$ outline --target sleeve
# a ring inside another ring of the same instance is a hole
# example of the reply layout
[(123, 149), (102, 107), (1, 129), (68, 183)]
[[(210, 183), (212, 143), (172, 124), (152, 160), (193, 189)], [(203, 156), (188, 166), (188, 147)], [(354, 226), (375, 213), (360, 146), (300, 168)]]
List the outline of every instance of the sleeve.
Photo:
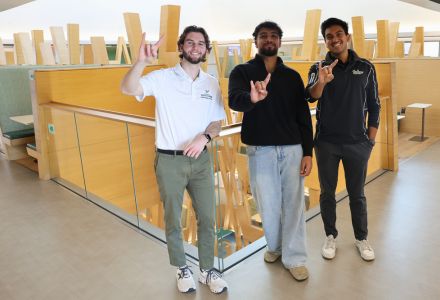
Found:
[(308, 75), (308, 83), (306, 87), (305, 93), (305, 97), (306, 101), (312, 103), (318, 100), (319, 99), (313, 99), (310, 94), (309, 89), (312, 86), (318, 81), (318, 64), (313, 64), (310, 69)]
[(250, 79), (245, 72), (242, 66), (236, 66), (232, 71), (229, 78), (228, 96), (229, 100), (229, 107), (235, 111), (244, 112), (250, 111), (254, 108), (255, 104), (251, 102), (250, 93)]
[(210, 118), (211, 122), (223, 120), (226, 118), (222, 96), (218, 81), (216, 81), (215, 84), (216, 89), (215, 94), (215, 103)]
[(158, 75), (157, 71), (153, 71), (153, 72), (141, 77), (139, 81), (141, 85), (143, 91), (143, 95), (139, 96), (136, 96), (136, 100), (141, 103), (145, 97), (154, 95), (154, 90), (157, 85), (157, 75)]
[(297, 75), (298, 85), (298, 98), (296, 110), (297, 115), (296, 116), (302, 140), (303, 156), (312, 156), (313, 150), (312, 152), (313, 146), (313, 133), (311, 117), (310, 110), (307, 102), (305, 97), (304, 88), (304, 84), (299, 74)]
[(373, 127), (378, 128), (379, 124), (380, 114), (380, 102), (378, 94), (378, 88), (375, 67), (371, 63), (371, 68), (367, 79), (366, 92), (367, 97), (368, 119), (368, 127)]

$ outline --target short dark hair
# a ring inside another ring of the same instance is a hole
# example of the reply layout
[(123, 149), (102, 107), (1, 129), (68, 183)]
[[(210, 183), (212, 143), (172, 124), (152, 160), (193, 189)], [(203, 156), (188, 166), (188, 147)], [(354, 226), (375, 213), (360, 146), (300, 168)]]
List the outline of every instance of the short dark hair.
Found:
[(281, 28), (280, 28), (278, 24), (272, 21), (265, 21), (256, 26), (256, 27), (252, 35), (253, 35), (255, 41), (256, 41), (259, 31), (263, 28), (273, 29), (277, 31), (280, 38), (281, 40), (283, 33), (283, 32)]
[[(180, 36), (177, 42), (178, 50), (179, 50), (181, 45), (182, 46), (182, 48), (184, 43), (187, 35), (192, 32), (196, 32), (200, 33), (204, 36), (206, 47), (208, 51), (211, 51), (212, 48), (210, 44), (210, 40), (208, 35), (205, 29), (204, 28), (193, 25), (186, 27)], [(183, 54), (182, 53), (178, 56), (182, 59), (183, 58)]]
[(322, 35), (324, 38), (325, 40), (325, 33), (326, 29), (332, 26), (336, 25), (342, 27), (342, 28), (347, 36), (348, 32), (348, 23), (340, 19), (336, 18), (328, 18), (328, 19), (324, 21), (321, 25), (321, 31)]

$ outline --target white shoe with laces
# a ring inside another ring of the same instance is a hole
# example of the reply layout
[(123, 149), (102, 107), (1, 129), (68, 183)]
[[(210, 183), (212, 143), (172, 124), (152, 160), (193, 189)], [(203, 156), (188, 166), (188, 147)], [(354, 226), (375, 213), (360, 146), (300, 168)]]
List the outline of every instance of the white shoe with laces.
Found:
[(331, 235), (327, 236), (322, 247), (321, 252), (322, 256), (326, 259), (332, 259), (335, 257), (336, 253), (336, 242), (333, 236), (334, 235)]
[(357, 240), (356, 239), (355, 244), (362, 258), (367, 261), (371, 261), (375, 259), (375, 256), (373, 248), (370, 245), (368, 241), (369, 240), (364, 239), (365, 240)]
[(183, 293), (187, 293), (192, 292), (196, 290), (196, 288), (194, 280), (192, 276), (192, 272), (189, 268), (188, 266), (184, 266), (177, 269), (176, 280), (177, 278), (177, 286), (179, 291)]
[(227, 290), (228, 288), (227, 282), (220, 277), (222, 277), (220, 273), (214, 269), (206, 270), (200, 269), (199, 282), (203, 284), (208, 285), (212, 293), (219, 294)]

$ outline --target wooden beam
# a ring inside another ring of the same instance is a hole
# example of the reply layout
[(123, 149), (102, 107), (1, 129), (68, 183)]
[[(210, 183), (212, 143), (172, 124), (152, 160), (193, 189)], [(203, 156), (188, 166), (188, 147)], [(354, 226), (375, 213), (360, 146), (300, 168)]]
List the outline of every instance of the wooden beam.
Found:
[(55, 52), (58, 58), (58, 63), (63, 64), (70, 64), (70, 62), (69, 51), (67, 46), (67, 42), (65, 38), (63, 27), (53, 26), (50, 29), (52, 40), (55, 50)]
[(377, 29), (377, 58), (386, 58), (390, 57), (390, 53), (389, 28), (389, 21), (387, 20), (378, 20), (376, 21)]
[(161, 52), (178, 52), (177, 43), (179, 35), (180, 11), (180, 6), (176, 5), (161, 5), (160, 28), (160, 36), (165, 36), (161, 46), (159, 50)]
[(43, 64), (43, 60), (40, 47), (39, 45), (44, 42), (44, 31), (42, 30), (32, 30), (32, 40), (33, 46), (35, 50), (36, 56), (36, 64), (40, 65)]
[(222, 70), (222, 66), (220, 60), (220, 55), (218, 47), (218, 43), (217, 41), (213, 41), (212, 44), (212, 48), (216, 65), (217, 68), (218, 78), (222, 78), (221, 74), (223, 74)]
[(135, 62), (137, 59), (142, 37), (142, 30), (141, 25), (140, 18), (138, 13), (124, 13), (123, 15), (127, 34), (130, 47), (130, 52), (132, 61)]
[(361, 16), (354, 16), (356, 17), (352, 17), (352, 22), (353, 30), (352, 39), (354, 51), (361, 57), (365, 57), (366, 54), (364, 24), (363, 17)]
[(398, 41), (396, 42), (395, 53), (394, 52), (395, 56), (395, 57), (404, 58), (404, 42), (402, 41)]
[(93, 63), (96, 64), (109, 64), (108, 54), (107, 51), (105, 42), (104, 37), (100, 36), (93, 36), (91, 37), (91, 41), (93, 56)]
[(7, 61), (5, 52), (2, 40), (1, 39), (0, 37), (0, 65), (7, 65)]
[(80, 61), (80, 39), (79, 28), (79, 24), (67, 24), (68, 45), (69, 51), (70, 64), (74, 65), (82, 63)]
[(7, 65), (14, 65), (16, 64), (15, 53), (12, 49), (12, 51), (9, 51), (5, 49), (5, 53)]
[(21, 58), (20, 59), (20, 64), (24, 64), (35, 65), (36, 63), (36, 59), (34, 50), (33, 50), (31, 38), (29, 33), (25, 32), (21, 33), (18, 33), (14, 34), (14, 40), (16, 44), (17, 57)]
[(55, 65), (56, 63), (53, 52), (52, 45), (49, 43), (51, 42), (43, 42), (39, 44), (39, 47), (41, 55), (42, 63), (40, 64), (47, 65)]
[(318, 37), (320, 25), (321, 11), (319, 8), (314, 10), (308, 10), (306, 16), (305, 26), (304, 33), (303, 44), (301, 52), (301, 56), (306, 58), (308, 60), (315, 60), (316, 58)]
[(365, 58), (370, 60), (374, 58), (376, 42), (373, 40), (365, 40)]
[(409, 50), (408, 57), (420, 57), (421, 47), (422, 47), (420, 43), (411, 43), (411, 46)]
[(389, 25), (389, 42), (390, 44), (389, 49), (390, 53), (390, 57), (396, 57), (396, 47), (398, 39), (399, 26), (399, 22), (390, 22)]
[[(410, 50), (410, 54), (411, 53), (416, 56), (424, 56), (424, 27), (416, 27), (415, 31), (413, 35)], [(413, 48), (413, 44), (416, 49), (411, 50)], [(418, 55), (417, 53), (415, 50), (418, 50)]]

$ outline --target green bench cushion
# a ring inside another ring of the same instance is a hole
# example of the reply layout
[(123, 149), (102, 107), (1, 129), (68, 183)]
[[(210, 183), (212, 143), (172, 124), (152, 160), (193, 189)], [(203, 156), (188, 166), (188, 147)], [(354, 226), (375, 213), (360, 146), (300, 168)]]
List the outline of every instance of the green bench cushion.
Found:
[(12, 131), (3, 133), (3, 136), (8, 139), (12, 140), (24, 138), (34, 136), (34, 130), (32, 127), (31, 129), (27, 129)]

